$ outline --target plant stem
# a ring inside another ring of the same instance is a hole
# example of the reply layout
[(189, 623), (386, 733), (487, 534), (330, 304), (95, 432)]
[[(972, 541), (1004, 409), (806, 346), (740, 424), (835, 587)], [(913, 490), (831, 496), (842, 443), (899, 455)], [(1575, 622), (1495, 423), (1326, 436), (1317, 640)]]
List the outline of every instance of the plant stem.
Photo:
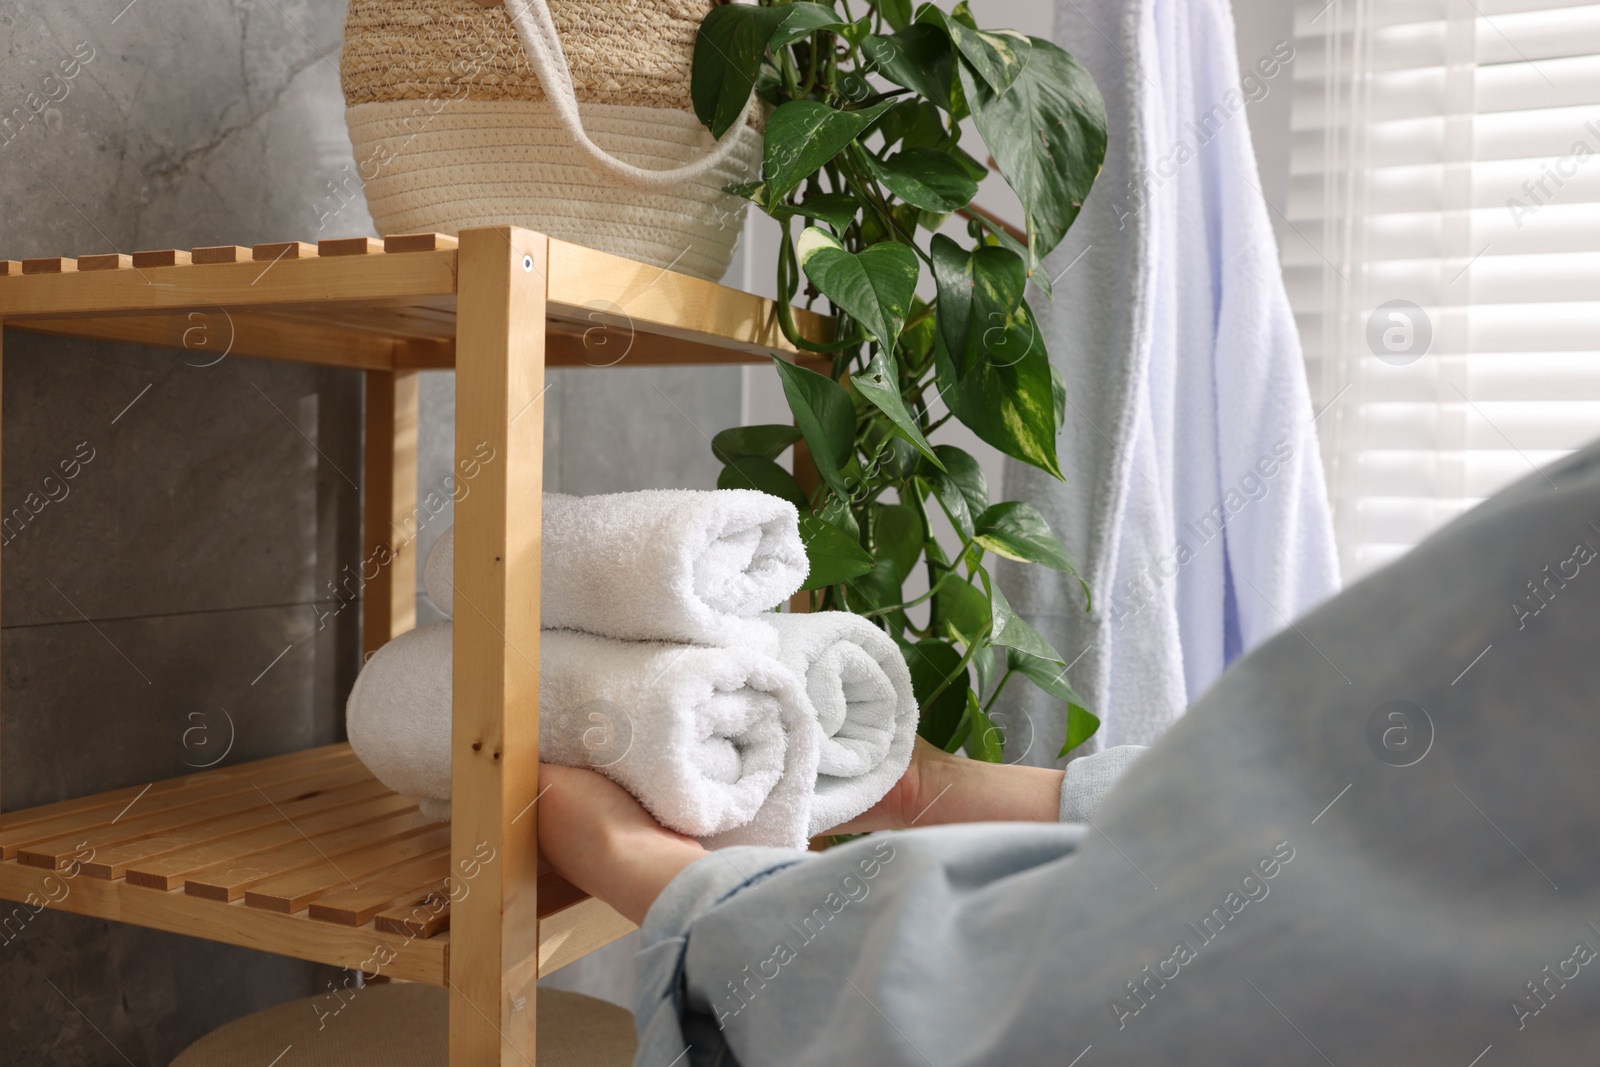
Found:
[(954, 671), (947, 677), (943, 681), (923, 703), (922, 710), (926, 710), (943, 692), (967, 668), (980, 645), (988, 647), (985, 643), (992, 628), (992, 624), (970, 643), (964, 652), (962, 657)]
[(1008, 668), (996, 686), (982, 710), (987, 715), (995, 703), (1011, 677), (1018, 672), (1013, 668)]
[(895, 605), (861, 613), (865, 619), (888, 614), (898, 610), (903, 610), (925, 602), (936, 594), (937, 589), (931, 589), (927, 592), (911, 600)]

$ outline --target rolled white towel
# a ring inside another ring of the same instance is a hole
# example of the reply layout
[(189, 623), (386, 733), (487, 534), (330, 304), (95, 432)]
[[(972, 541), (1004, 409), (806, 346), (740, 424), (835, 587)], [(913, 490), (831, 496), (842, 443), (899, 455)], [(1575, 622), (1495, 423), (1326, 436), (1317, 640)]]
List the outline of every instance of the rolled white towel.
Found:
[(918, 709), (907, 666), (897, 644), (882, 630), (860, 616), (846, 612), (770, 614), (761, 617), (779, 632), (779, 659), (804, 679), (805, 689), (815, 712), (814, 725), (820, 741), (818, 771), (809, 829), (814, 836), (865, 812), (889, 792), (909, 766), (918, 722)]
[[(748, 617), (778, 606), (801, 587), (810, 567), (798, 531), (798, 513), (790, 502), (753, 490), (649, 490), (587, 497), (547, 494), (543, 497), (541, 585), (541, 625), (633, 640), (732, 646), (750, 638), (757, 628)], [(454, 527), (445, 531), (428, 556), (423, 584), (430, 599), (446, 614), (454, 614)]]
[(424, 815), (446, 822), (449, 818), (451, 760), (450, 725), (452, 661), (451, 623), (436, 623), (412, 629), (381, 646), (362, 667), (345, 706), (347, 736), (356, 755), (382, 783), (399, 794), (418, 799)]
[[(809, 724), (811, 713), (798, 678), (773, 658), (754, 648), (711, 648), (622, 641), (566, 631), (544, 631), (540, 639), (540, 759), (595, 769), (624, 787), (665, 826), (717, 848), (740, 843), (805, 848), (819, 743)], [(424, 813), (447, 818), (450, 787), (451, 623), (436, 623), (405, 633), (382, 647), (364, 666), (347, 706), (347, 730), (354, 751), (380, 780), (400, 793), (429, 800)]]

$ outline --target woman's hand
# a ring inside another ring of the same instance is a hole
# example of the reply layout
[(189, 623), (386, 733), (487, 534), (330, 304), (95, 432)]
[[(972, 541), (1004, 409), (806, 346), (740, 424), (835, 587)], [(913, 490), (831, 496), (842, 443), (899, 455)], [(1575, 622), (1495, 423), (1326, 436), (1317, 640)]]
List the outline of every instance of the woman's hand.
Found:
[(1064, 771), (1050, 769), (985, 763), (945, 752), (918, 736), (908, 770), (885, 797), (865, 813), (828, 832), (841, 834), (965, 822), (998, 821), (1057, 821)]
[(918, 736), (915, 740), (911, 761), (906, 771), (890, 791), (875, 805), (859, 816), (829, 831), (836, 834), (851, 834), (887, 829), (902, 829), (910, 826), (927, 805), (928, 799), (942, 789), (949, 774), (945, 764), (960, 757), (952, 756)]
[(706, 854), (704, 848), (692, 839), (665, 829), (625, 790), (595, 771), (540, 763), (541, 794), (538, 803), (538, 836), (540, 852), (556, 871), (581, 890), (609, 904), (628, 919), (639, 925), (661, 891), (683, 868)]

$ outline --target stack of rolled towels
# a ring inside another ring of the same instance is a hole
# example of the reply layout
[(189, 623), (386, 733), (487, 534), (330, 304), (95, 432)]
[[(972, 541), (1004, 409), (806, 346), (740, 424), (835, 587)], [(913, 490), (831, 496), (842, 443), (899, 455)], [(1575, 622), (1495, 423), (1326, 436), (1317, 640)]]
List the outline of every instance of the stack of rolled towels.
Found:
[[(795, 847), (869, 809), (890, 790), (908, 766), (918, 720), (908, 669), (894, 640), (866, 619), (846, 612), (784, 613), (773, 611), (799, 589), (809, 569), (793, 504), (753, 490), (656, 490), (587, 497), (547, 494), (543, 499), (538, 715), (541, 761), (595, 769), (628, 790), (662, 825), (716, 848), (743, 843)], [(418, 799), (425, 814), (448, 820), (450, 787), (452, 623), (419, 626), (387, 643), (365, 664), (347, 704), (348, 737), (356, 753), (389, 788)], [(425, 564), (425, 592), (447, 616), (456, 612), (453, 528), (442, 535)]]

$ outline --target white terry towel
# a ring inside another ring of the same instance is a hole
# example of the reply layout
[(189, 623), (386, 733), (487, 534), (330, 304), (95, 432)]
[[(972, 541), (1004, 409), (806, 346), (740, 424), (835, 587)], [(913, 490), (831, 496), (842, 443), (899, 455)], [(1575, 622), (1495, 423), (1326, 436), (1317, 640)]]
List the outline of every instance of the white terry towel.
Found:
[[(664, 825), (712, 847), (742, 844), (805, 848), (819, 743), (798, 677), (759, 649), (680, 646), (621, 641), (573, 632), (545, 631), (540, 636), (540, 758), (545, 761), (595, 769), (623, 786)], [(354, 751), (382, 782), (403, 794), (431, 800), (424, 812), (447, 818), (450, 792), (451, 624), (444, 621), (410, 631), (385, 644), (364, 666), (347, 705), (347, 731)]]
[[(577, 630), (625, 639), (730, 646), (759, 635), (760, 626), (747, 618), (777, 606), (799, 589), (810, 568), (798, 530), (798, 513), (791, 503), (755, 490), (648, 490), (583, 497), (547, 493), (543, 499), (541, 597), (541, 624), (547, 628)], [(427, 559), (424, 584), (429, 597), (445, 614), (453, 614), (453, 526), (440, 537)]]
[(918, 710), (907, 665), (896, 643), (882, 630), (860, 616), (845, 611), (764, 615), (779, 633), (779, 660), (802, 678), (815, 715), (814, 721), (820, 744), (816, 784), (810, 820), (810, 834), (820, 834), (866, 811), (888, 793), (909, 766), (916, 734)]
[[(1338, 589), (1337, 556), (1299, 340), (1283, 281), (1250, 138), (1231, 14), (1226, 0), (1058, 0), (1054, 39), (1084, 62), (1103, 92), (1112, 131), (1104, 167), (1075, 225), (1044, 265), (1056, 282), (1054, 299), (1034, 302), (1053, 362), (1065, 376), (1068, 405), (1059, 445), (1065, 481), (1007, 462), (1004, 495), (1037, 504), (1092, 587), (1094, 610), (1088, 614), (1074, 577), (1001, 562), (997, 578), (1015, 609), (1041, 630), (1073, 667), (1070, 681), (1104, 723), (1096, 744), (1151, 743), (1239, 656)], [(1010, 689), (1001, 704), (1030, 716), (1038, 729), (1025, 761), (1052, 765), (1066, 727), (1058, 701), (1026, 685)], [(1255, 88), (1288, 94), (1294, 75), (1286, 51), (1244, 57)]]

